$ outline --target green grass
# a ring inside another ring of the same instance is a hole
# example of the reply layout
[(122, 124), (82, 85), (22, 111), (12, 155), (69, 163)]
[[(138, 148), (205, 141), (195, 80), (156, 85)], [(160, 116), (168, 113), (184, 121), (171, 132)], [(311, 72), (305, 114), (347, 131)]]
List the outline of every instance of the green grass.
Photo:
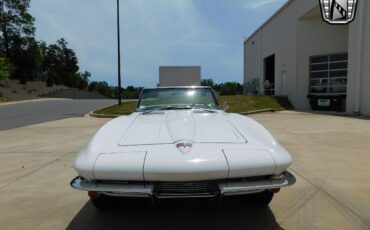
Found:
[(227, 112), (236, 113), (243, 113), (252, 111), (256, 110), (267, 109), (283, 109), (284, 107), (281, 102), (277, 98), (269, 96), (261, 96), (257, 95), (249, 96), (238, 95), (236, 96), (222, 96), (219, 98), (219, 102), (221, 107), (223, 106), (224, 102), (228, 102), (230, 106), (230, 107)]
[(127, 102), (123, 102), (121, 106), (117, 105), (115, 105), (108, 107), (95, 111), (94, 112), (95, 114), (116, 115), (128, 115), (135, 111), (137, 103), (137, 101), (131, 101)]
[[(279, 98), (268, 96), (248, 96), (239, 95), (235, 96), (221, 96), (218, 98), (221, 108), (225, 101), (229, 103), (230, 107), (227, 112), (236, 113), (243, 113), (252, 111), (256, 110), (267, 109), (278, 109), (289, 108), (291, 107), (290, 103), (286, 100)], [(135, 111), (136, 107), (137, 101), (124, 102), (121, 106), (116, 105), (98, 110), (93, 113), (99, 114), (112, 115), (128, 115)]]

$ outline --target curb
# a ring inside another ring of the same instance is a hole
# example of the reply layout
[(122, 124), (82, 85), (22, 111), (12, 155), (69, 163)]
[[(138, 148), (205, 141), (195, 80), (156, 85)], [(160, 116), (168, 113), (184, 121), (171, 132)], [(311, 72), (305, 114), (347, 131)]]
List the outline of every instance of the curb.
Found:
[(54, 100), (70, 100), (66, 98), (37, 98), (35, 99), (18, 100), (14, 100), (6, 102), (0, 103), (0, 107), (2, 105), (8, 105), (17, 104), (33, 102), (43, 101)]
[(100, 110), (101, 110), (105, 108), (112, 107), (110, 106), (104, 106), (106, 107), (102, 107), (92, 111), (85, 115), (86, 116), (88, 116), (98, 118), (116, 118), (122, 116), (124, 115), (120, 115), (106, 114), (98, 114), (94, 112)]
[[(96, 109), (86, 114), (85, 116), (89, 116), (97, 118), (116, 118), (122, 116), (128, 116), (126, 115), (121, 115), (105, 114), (98, 114), (94, 112), (100, 110), (101, 110), (105, 108), (111, 107), (112, 105), (111, 106), (107, 106)], [(136, 99), (128, 99), (130, 100), (126, 100), (129, 101), (136, 101)]]
[(105, 107), (101, 107), (93, 110), (84, 115), (84, 117), (89, 117), (89, 116), (93, 117), (102, 118), (114, 118), (116, 117), (112, 117), (116, 115), (102, 114), (97, 114), (94, 112), (105, 108), (111, 107), (109, 106), (103, 106)]
[(270, 108), (266, 108), (268, 109), (255, 110), (247, 112), (241, 113), (239, 114), (244, 115), (248, 115), (262, 113), (271, 112), (275, 112), (289, 110), (294, 109), (292, 108), (280, 108), (276, 109)]
[(93, 112), (91, 112), (90, 111), (89, 116), (97, 118), (118, 118), (116, 117), (125, 116), (123, 115), (119, 115), (103, 114), (97, 114)]

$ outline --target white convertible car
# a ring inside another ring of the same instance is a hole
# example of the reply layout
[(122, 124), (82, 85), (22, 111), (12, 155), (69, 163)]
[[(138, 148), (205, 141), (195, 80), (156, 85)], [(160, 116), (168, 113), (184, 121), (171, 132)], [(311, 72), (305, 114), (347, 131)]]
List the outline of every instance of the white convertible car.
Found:
[(280, 188), (295, 184), (295, 177), (287, 171), (292, 161), (291, 156), (272, 136), (264, 127), (252, 119), (245, 116), (225, 112), (226, 108), (221, 110), (212, 89), (208, 87), (169, 87), (165, 88), (143, 89), (137, 107), (137, 111), (129, 116), (122, 116), (112, 120), (102, 127), (78, 156), (75, 162), (75, 168), (80, 175), (70, 182), (72, 187), (79, 190), (87, 191), (93, 204), (98, 208), (104, 208), (115, 197), (146, 197), (155, 200), (175, 198), (198, 198), (219, 199), (225, 196), (245, 195), (250, 197), (251, 202), (258, 205), (268, 205)]

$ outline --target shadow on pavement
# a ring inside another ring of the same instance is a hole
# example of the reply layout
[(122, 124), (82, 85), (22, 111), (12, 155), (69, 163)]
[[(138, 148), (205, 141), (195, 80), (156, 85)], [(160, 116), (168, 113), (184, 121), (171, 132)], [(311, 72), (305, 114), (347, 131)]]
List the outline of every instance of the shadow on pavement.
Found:
[(274, 215), (269, 207), (260, 208), (244, 204), (242, 198), (234, 198), (231, 200), (225, 200), (222, 205), (217, 205), (208, 201), (202, 200), (175, 200), (162, 202), (158, 207), (152, 207), (148, 200), (119, 200), (119, 207), (109, 210), (99, 211), (93, 206), (91, 202), (87, 202), (84, 206), (69, 224), (67, 229), (125, 229), (129, 230), (134, 229), (159, 229), (164, 230), (169, 229), (173, 230), (188, 229), (194, 230), (199, 229), (224, 229), (282, 229), (276, 221)]

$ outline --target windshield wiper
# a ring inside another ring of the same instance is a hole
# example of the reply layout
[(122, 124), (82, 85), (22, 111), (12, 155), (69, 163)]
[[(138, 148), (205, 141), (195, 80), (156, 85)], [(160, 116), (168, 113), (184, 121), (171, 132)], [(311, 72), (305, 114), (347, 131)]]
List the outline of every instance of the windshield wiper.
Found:
[(193, 109), (205, 112), (213, 113), (217, 112), (215, 110), (201, 107), (200, 108), (199, 104), (194, 104), (190, 107)]
[(149, 110), (142, 113), (143, 115), (151, 113), (157, 111), (163, 110), (178, 109), (192, 109), (192, 107), (190, 106), (165, 106), (161, 107)]
[(216, 113), (216, 111), (211, 109), (202, 108), (198, 108), (195, 107), (191, 109), (197, 110), (203, 112), (212, 113)]
[(169, 110), (173, 109), (175, 110), (188, 109), (192, 109), (202, 111), (204, 112), (215, 113), (215, 111), (211, 109), (197, 107), (196, 105), (186, 105), (182, 106), (164, 106), (157, 108), (146, 111), (145, 110), (142, 114), (144, 115), (149, 114), (153, 112), (164, 110)]

